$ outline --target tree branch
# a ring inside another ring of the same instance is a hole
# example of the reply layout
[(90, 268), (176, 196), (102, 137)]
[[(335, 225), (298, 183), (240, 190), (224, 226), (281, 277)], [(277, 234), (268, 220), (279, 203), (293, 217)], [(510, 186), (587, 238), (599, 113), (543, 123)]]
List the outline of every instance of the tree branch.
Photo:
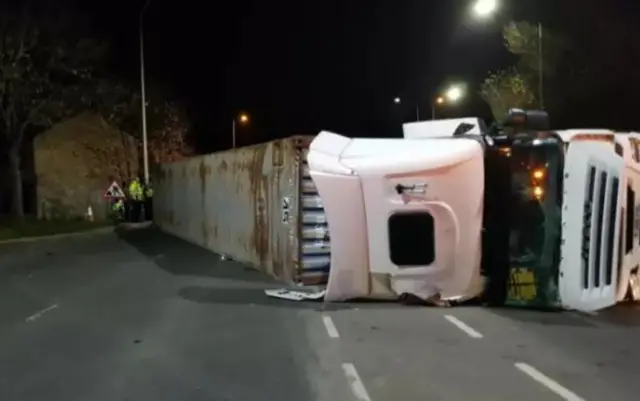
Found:
[(18, 48), (14, 62), (19, 62), (25, 55), (26, 47), (25, 45), (26, 37), (29, 25), (29, 16), (28, 1), (23, 7), (22, 23), (20, 25), (19, 34), (17, 35), (18, 43), (19, 43)]

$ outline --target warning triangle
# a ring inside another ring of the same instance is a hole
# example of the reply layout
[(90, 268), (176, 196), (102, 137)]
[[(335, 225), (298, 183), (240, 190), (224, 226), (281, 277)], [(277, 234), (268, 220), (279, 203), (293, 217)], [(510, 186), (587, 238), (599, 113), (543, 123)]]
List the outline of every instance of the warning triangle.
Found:
[(107, 189), (104, 194), (105, 199), (106, 198), (124, 198), (126, 197), (124, 193), (118, 184), (114, 181)]

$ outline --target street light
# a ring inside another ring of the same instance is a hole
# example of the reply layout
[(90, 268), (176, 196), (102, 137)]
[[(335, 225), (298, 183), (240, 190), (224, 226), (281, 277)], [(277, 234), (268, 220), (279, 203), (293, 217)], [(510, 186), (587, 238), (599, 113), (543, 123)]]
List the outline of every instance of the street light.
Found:
[(435, 120), (436, 116), (436, 106), (446, 104), (444, 103), (454, 104), (461, 100), (464, 96), (464, 86), (460, 84), (449, 86), (444, 92), (444, 95), (438, 96), (435, 100), (432, 105), (432, 120)]
[[(540, 109), (544, 110), (544, 74), (543, 67), (544, 69), (543, 60), (543, 27), (541, 22), (537, 22), (538, 48), (538, 68), (539, 72), (538, 79), (538, 96)], [(473, 7), (473, 12), (477, 19), (486, 19), (498, 12), (499, 5), (497, 0), (475, 0)]]
[(498, 4), (497, 0), (477, 0), (473, 7), (473, 12), (476, 17), (483, 18), (487, 18), (494, 14), (497, 10)]
[(455, 85), (450, 87), (449, 87), (445, 93), (447, 100), (454, 103), (460, 100), (463, 96), (463, 89), (461, 85)]
[[(394, 104), (396, 104), (398, 105), (402, 103), (402, 101), (400, 97), (395, 97), (393, 100)], [(420, 106), (416, 105), (416, 121), (418, 121), (420, 120), (419, 111), (419, 107)]]
[(438, 96), (432, 104), (432, 112), (431, 119), (434, 120), (435, 120), (436, 116), (436, 106), (441, 105), (443, 105), (445, 102), (445, 98), (442, 96)]
[(144, 5), (139, 14), (139, 40), (140, 74), (141, 98), (141, 109), (142, 131), (142, 137), (144, 178), (144, 182), (148, 184), (149, 182), (149, 170), (148, 147), (147, 129), (146, 106), (145, 68), (144, 57), (143, 17), (144, 13), (150, 4), (151, 0), (146, 0)]
[(232, 121), (232, 148), (236, 148), (236, 119), (242, 125), (247, 125), (249, 121), (249, 117), (247, 113), (241, 112), (238, 116), (233, 118)]

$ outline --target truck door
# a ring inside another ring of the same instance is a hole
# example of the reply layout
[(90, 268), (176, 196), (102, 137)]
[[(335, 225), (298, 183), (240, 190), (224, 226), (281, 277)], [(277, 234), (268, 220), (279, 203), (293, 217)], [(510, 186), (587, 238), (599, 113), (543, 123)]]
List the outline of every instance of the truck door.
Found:
[(616, 302), (616, 289), (618, 277), (618, 261), (620, 257), (621, 198), (620, 191), (624, 165), (623, 159), (615, 153), (613, 143), (600, 140), (571, 142), (568, 148), (565, 161), (562, 219), (562, 237), (559, 288), (561, 303), (565, 308), (583, 311), (594, 311), (613, 306)]

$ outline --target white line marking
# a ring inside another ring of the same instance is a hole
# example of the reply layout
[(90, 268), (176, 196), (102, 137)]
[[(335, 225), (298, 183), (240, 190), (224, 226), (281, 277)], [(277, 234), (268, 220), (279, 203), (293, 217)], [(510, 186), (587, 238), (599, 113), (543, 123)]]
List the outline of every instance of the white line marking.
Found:
[(532, 378), (533, 379), (558, 395), (563, 399), (567, 401), (586, 401), (584, 399), (561, 385), (533, 367), (525, 363), (518, 362), (514, 364), (515, 367)]
[(483, 335), (468, 325), (457, 318), (451, 315), (446, 315), (443, 317), (471, 337), (474, 338), (478, 339), (483, 338)]
[(330, 338), (339, 338), (339, 334), (336, 327), (333, 322), (333, 321), (330, 316), (323, 316), (323, 322), (326, 330)]
[(59, 306), (56, 304), (53, 305), (48, 307), (34, 314), (26, 319), (26, 322), (33, 322), (47, 312), (57, 308)]
[(354, 395), (358, 401), (371, 401), (371, 400), (367, 391), (359, 376), (359, 375), (355, 367), (352, 363), (343, 363), (342, 366), (344, 372), (350, 385)]

